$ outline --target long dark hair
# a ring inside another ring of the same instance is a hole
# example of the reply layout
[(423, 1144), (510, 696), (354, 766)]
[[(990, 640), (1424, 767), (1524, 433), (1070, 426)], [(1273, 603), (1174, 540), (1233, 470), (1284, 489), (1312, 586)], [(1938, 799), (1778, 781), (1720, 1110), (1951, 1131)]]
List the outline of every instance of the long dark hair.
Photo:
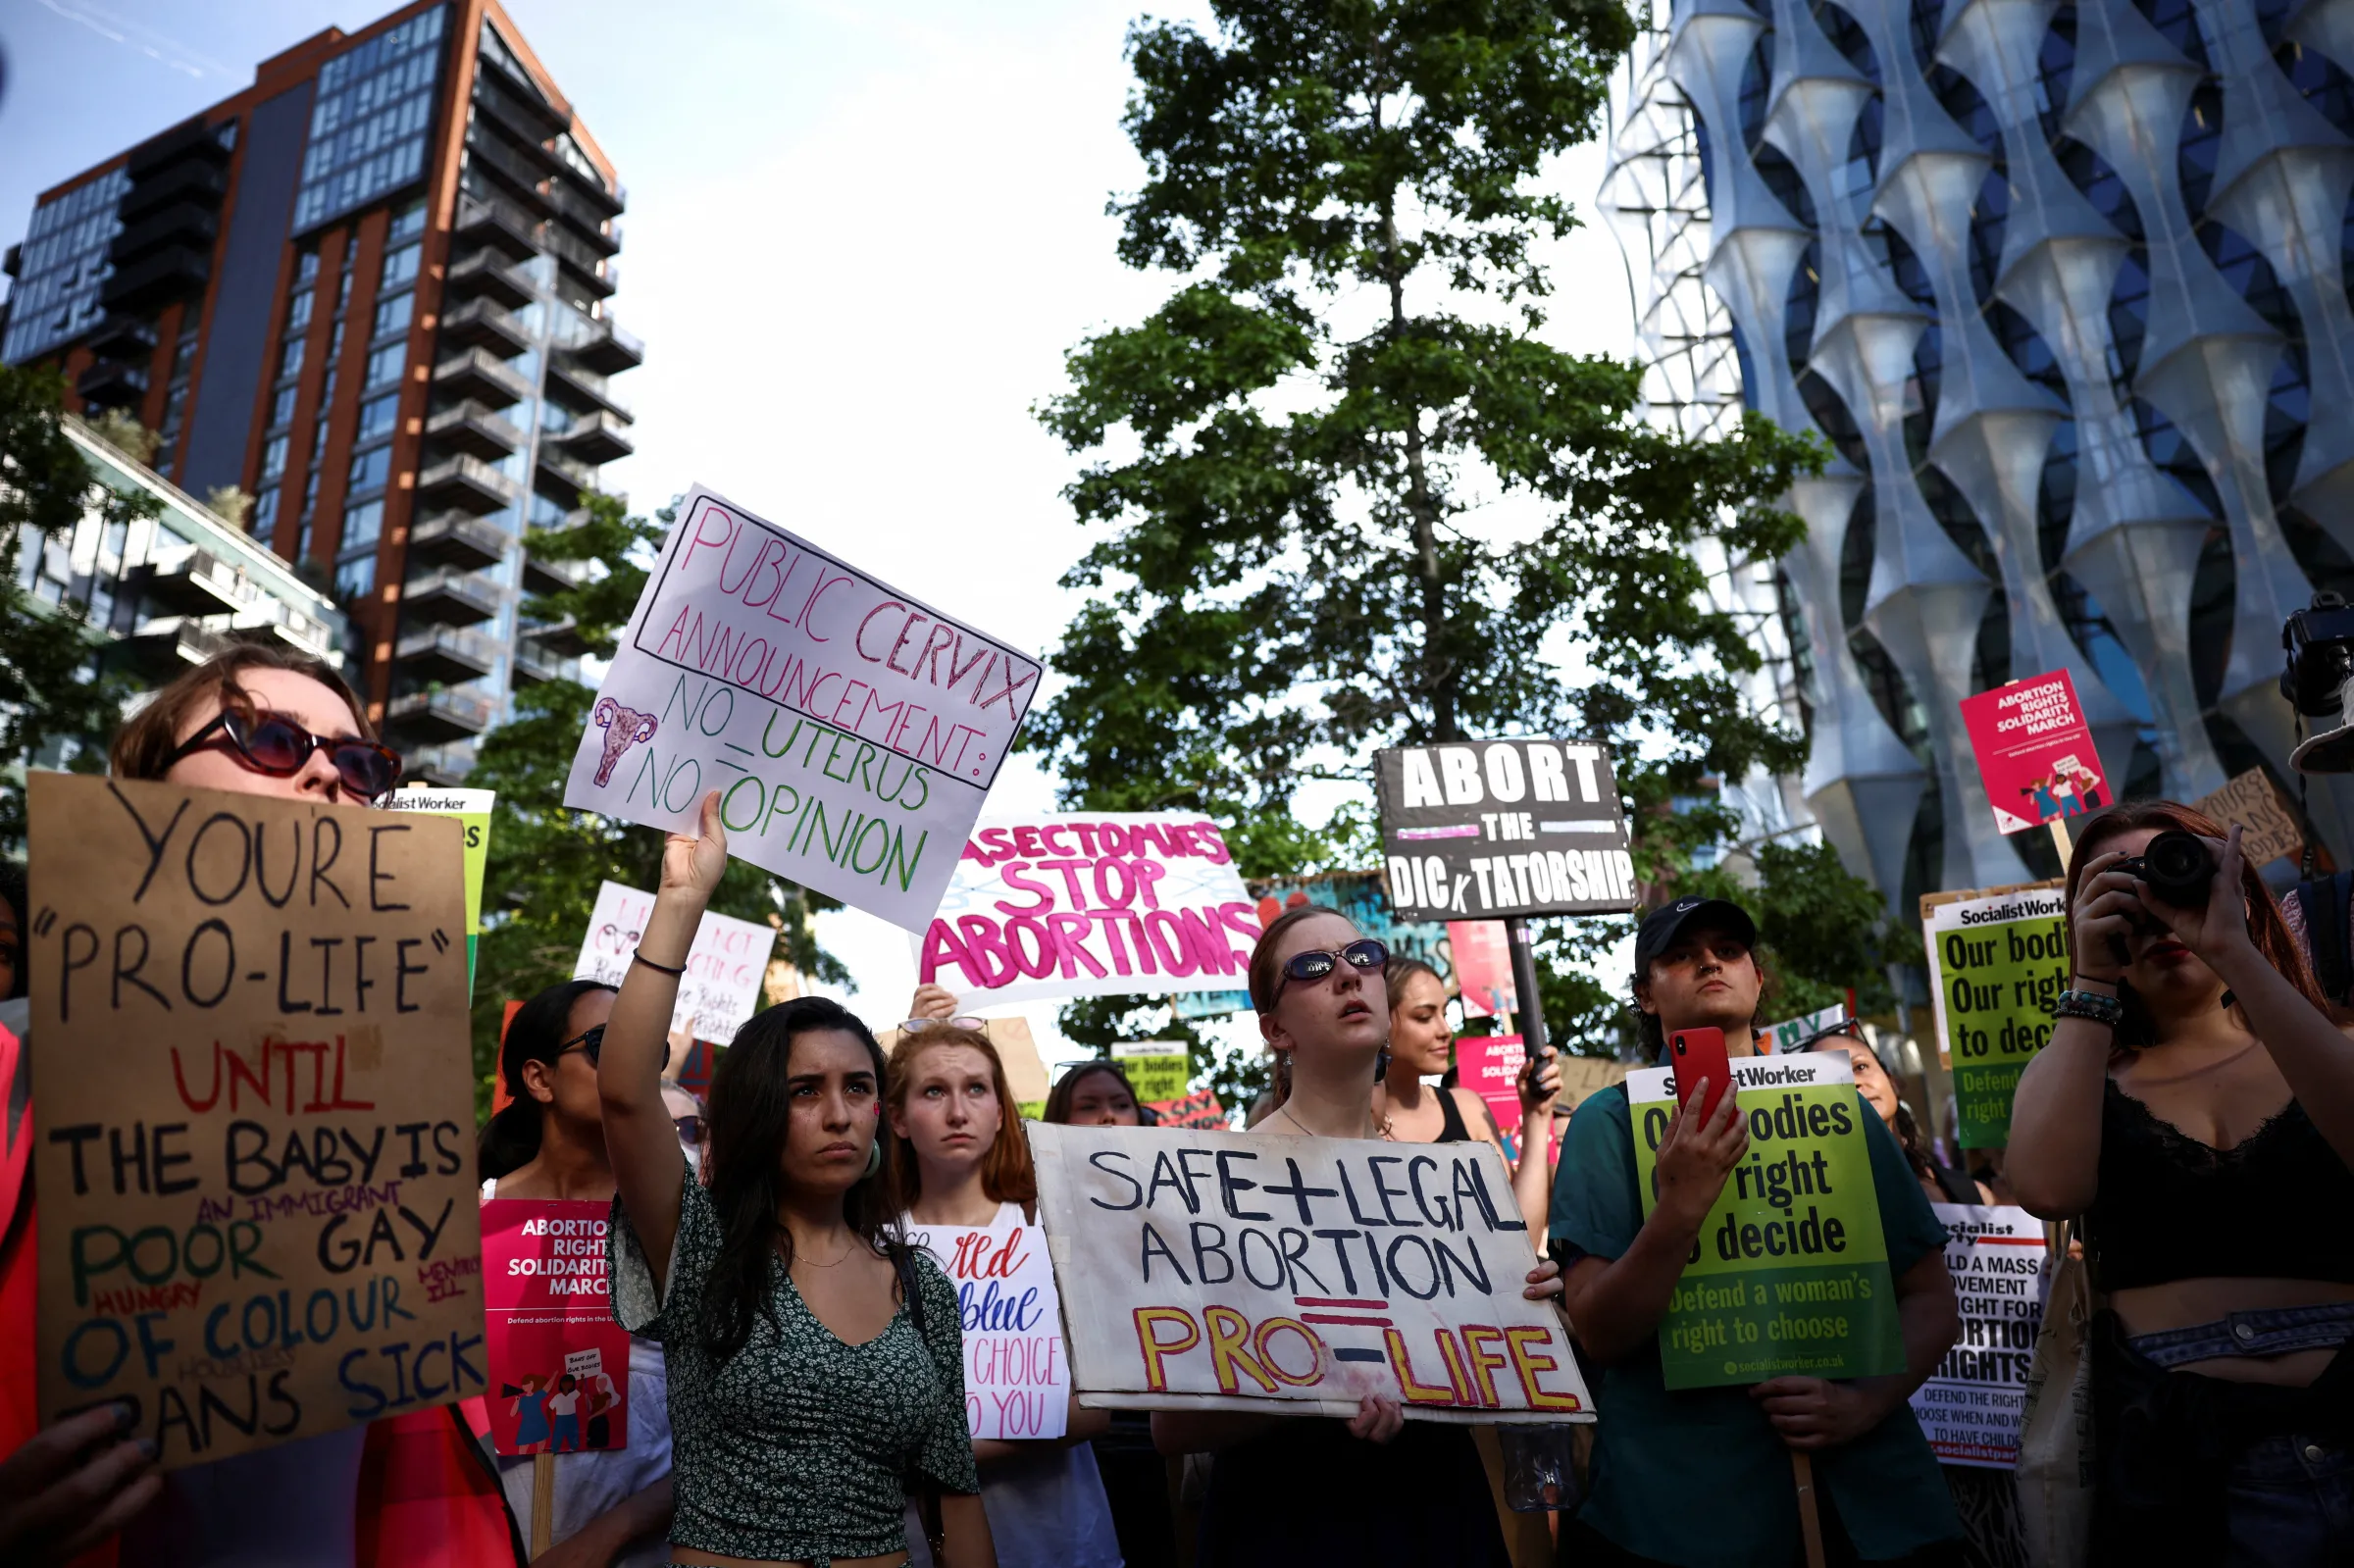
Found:
[(1157, 1113), (1139, 1097), (1123, 1066), (1115, 1059), (1095, 1059), (1078, 1063), (1067, 1070), (1051, 1088), (1044, 1109), (1043, 1120), (1049, 1124), (1068, 1125), (1078, 1085), (1091, 1075), (1101, 1074), (1113, 1077), (1136, 1104), (1140, 1126), (1157, 1126)]
[[(2073, 915), (2085, 864), (2104, 852), (2104, 843), (2124, 833), (2144, 829), (2177, 829), (2218, 840), (2228, 837), (2226, 827), (2194, 808), (2174, 801), (2153, 800), (2123, 803), (2097, 817), (2075, 839), (2065, 883), (2065, 900), (2073, 941)], [(2243, 857), (2241, 889), (2247, 901), (2249, 936), (2259, 953), (2328, 1019), (2342, 1024), (2350, 1015), (2328, 999), (2288, 927), (2274, 894)], [(2121, 1049), (2138, 1049), (2156, 1042), (2156, 1023), (2132, 986), (2121, 978), (2118, 987), (2124, 1014), (2112, 1037)]]
[[(774, 1312), (771, 1270), (792, 1265), (792, 1237), (776, 1218), (787, 1189), (780, 1161), (789, 1136), (791, 1056), (794, 1038), (805, 1033), (842, 1030), (861, 1041), (871, 1062), (879, 1097), (887, 1087), (886, 1062), (878, 1041), (864, 1023), (831, 998), (800, 997), (753, 1015), (720, 1056), (709, 1097), (708, 1190), (721, 1227), (721, 1246), (707, 1277), (700, 1333), (706, 1351), (721, 1362), (732, 1359), (747, 1342), (757, 1315), (782, 1328)], [(883, 1148), (883, 1168), (855, 1183), (844, 1196), (844, 1221), (855, 1236), (879, 1253), (895, 1254), (901, 1241), (886, 1177), (895, 1141), (886, 1116), (877, 1115), (874, 1134)]]
[(535, 1061), (551, 1064), (568, 1036), (570, 1015), (580, 997), (596, 991), (613, 992), (614, 986), (592, 980), (574, 980), (546, 987), (522, 1006), (508, 1026), (500, 1054), (500, 1075), (510, 1100), (484, 1127), (478, 1142), (478, 1170), (481, 1180), (496, 1180), (530, 1163), (539, 1153), (545, 1108), (529, 1093), (524, 1077), (525, 1065)]

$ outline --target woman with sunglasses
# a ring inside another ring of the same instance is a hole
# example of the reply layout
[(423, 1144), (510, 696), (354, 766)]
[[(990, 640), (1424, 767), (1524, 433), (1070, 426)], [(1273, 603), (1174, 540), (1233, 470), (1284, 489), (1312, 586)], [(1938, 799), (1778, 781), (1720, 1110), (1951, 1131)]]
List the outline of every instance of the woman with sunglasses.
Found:
[[(886, 1111), (894, 1136), (888, 1173), (903, 1229), (919, 1246), (934, 1228), (984, 1229), (1004, 1238), (1036, 1223), (1037, 1182), (1026, 1138), (998, 1055), (979, 1018), (953, 1016), (952, 998), (937, 986), (917, 998), (889, 1060)], [(1071, 1398), (1063, 1438), (1040, 1441), (975, 1440), (972, 1444), (998, 1561), (1007, 1568), (1120, 1568), (1122, 1557), (1106, 1496), (1088, 1441), (1109, 1426), (1104, 1412), (1084, 1409)], [(932, 1254), (945, 1266), (952, 1260), (935, 1243)], [(927, 1554), (910, 1538), (915, 1561), (923, 1564)], [(1043, 1247), (1043, 1236), (1033, 1230), (1030, 1242)]]
[[(1166, 1453), (1213, 1452), (1216, 1457), (1200, 1524), (1200, 1562), (1207, 1568), (1276, 1568), (1306, 1561), (1422, 1568), (1503, 1568), (1510, 1561), (1487, 1477), (1467, 1428), (1404, 1420), (1395, 1399), (1368, 1393), (1353, 1418), (1162, 1411), (1151, 1417), (1155, 1440)], [(1309, 904), (1287, 911), (1266, 927), (1253, 952), (1247, 977), (1262, 1038), (1275, 1057), (1276, 1108), (1245, 1137), (1377, 1138), (1368, 1095), (1390, 1022), (1383, 971), (1389, 954), (1337, 911)], [(1559, 1301), (1559, 1268), (1548, 1260), (1529, 1270), (1524, 1295)]]
[[(597, 1078), (604, 1027), (614, 1006), (615, 988), (596, 981), (575, 980), (545, 988), (517, 1010), (502, 1042), (499, 1073), (509, 1099), (483, 1130), (479, 1165), (484, 1202), (496, 1198), (611, 1203), (617, 1188), (606, 1146)], [(582, 1449), (554, 1467), (551, 1550), (537, 1563), (660, 1568), (672, 1508), (671, 1451), (663, 1347), (655, 1340), (633, 1334), (629, 1359), (628, 1446), (620, 1449)], [(527, 1454), (499, 1457), (500, 1481), (513, 1515), (526, 1533), (535, 1511), (535, 1463)]]

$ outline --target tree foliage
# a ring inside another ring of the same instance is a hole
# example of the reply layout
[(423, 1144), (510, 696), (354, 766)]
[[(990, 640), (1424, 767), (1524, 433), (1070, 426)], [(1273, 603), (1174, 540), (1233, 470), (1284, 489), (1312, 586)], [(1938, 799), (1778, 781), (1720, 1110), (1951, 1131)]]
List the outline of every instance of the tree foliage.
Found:
[[(553, 681), (517, 691), (515, 719), (485, 736), (467, 784), (498, 791), (486, 869), (475, 1017), (475, 1062), (487, 1093), (504, 1004), (571, 977), (602, 880), (648, 889), (655, 887), (664, 838), (659, 832), (559, 804), (596, 693), (579, 681)], [(562, 531), (532, 531), (526, 543), (541, 560), (605, 563), (607, 570), (562, 591), (535, 596), (523, 606), (525, 618), (544, 625), (572, 620), (594, 657), (610, 658), (647, 579), (642, 561), (659, 549), (674, 517), (664, 510), (654, 522), (627, 515), (619, 498), (584, 492), (585, 520)], [(816, 942), (809, 916), (840, 904), (733, 857), (710, 909), (759, 923), (781, 922), (782, 954), (805, 975), (831, 982), (846, 982), (846, 971)]]
[[(1771, 502), (1819, 460), (1815, 445), (1753, 417), (1722, 440), (1693, 441), (1645, 422), (1638, 366), (1563, 352), (1545, 338), (1552, 286), (1540, 250), (1575, 225), (1546, 179), (1549, 161), (1591, 135), (1612, 67), (1633, 36), (1629, 12), (1606, 0), (1355, 0), (1320, 7), (1214, 0), (1215, 37), (1183, 23), (1139, 22), (1128, 40), (1136, 80), (1124, 124), (1148, 170), (1142, 189), (1113, 203), (1124, 262), (1173, 274), (1175, 290), (1145, 322), (1090, 336), (1066, 355), (1068, 386), (1038, 413), (1086, 467), (1065, 494), (1098, 540), (1064, 581), (1091, 595), (1051, 658), (1064, 684), (1032, 719), (1025, 743), (1049, 753), (1074, 808), (1201, 810), (1223, 822), (1247, 876), (1337, 868), (1366, 855), (1371, 751), (1380, 746), (1513, 733), (1579, 733), (1608, 741), (1643, 837), (1638, 862), (1652, 881), (1688, 863), (1694, 842), (1723, 838), (1730, 815), (1711, 807), (1660, 810), (1717, 780), (1799, 766), (1803, 742), (1744, 702), (1739, 679), (1761, 667), (1752, 627), (1712, 604), (1695, 545), (1714, 535), (1734, 559), (1773, 559), (1799, 540), (1804, 525)], [(1340, 781), (1361, 808), (1322, 824), (1295, 811), (1304, 785)], [(1624, 923), (1584, 922), (1571, 945), (1594, 948)], [(1602, 1045), (1591, 1005), (1570, 1021), (1572, 1041)]]
[(132, 682), (104, 668), (97, 656), (100, 638), (89, 623), (87, 604), (71, 599), (47, 605), (25, 590), (19, 561), (26, 538), (68, 540), (88, 519), (111, 526), (158, 516), (162, 505), (152, 494), (122, 491), (103, 483), (63, 429), (65, 380), (55, 372), (0, 366), (0, 844), (21, 850), (26, 827), (22, 769), (34, 760), (67, 752), (66, 765), (77, 771), (101, 772)]

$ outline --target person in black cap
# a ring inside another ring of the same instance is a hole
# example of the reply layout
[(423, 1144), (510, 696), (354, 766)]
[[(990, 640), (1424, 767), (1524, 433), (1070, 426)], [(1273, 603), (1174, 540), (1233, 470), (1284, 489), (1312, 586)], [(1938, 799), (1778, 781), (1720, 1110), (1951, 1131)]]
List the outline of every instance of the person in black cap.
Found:
[[(1587, 1501), (1560, 1535), (1561, 1563), (1781, 1568), (1803, 1559), (1790, 1451), (1813, 1454), (1827, 1562), (1960, 1564), (1962, 1532), (1939, 1469), (1907, 1398), (1955, 1342), (1961, 1323), (1943, 1254), (1945, 1232), (1880, 1117), (1861, 1114), (1906, 1350), (1905, 1373), (1854, 1382), (1784, 1376), (1757, 1386), (1667, 1391), (1658, 1344), (1659, 1326), (1728, 1174), (1748, 1152), (1748, 1132), (1730, 1093), (1701, 1122), (1674, 1116), (1657, 1152), (1657, 1205), (1645, 1220), (1636, 1182), (1632, 1122), (1623, 1085), (1590, 1097), (1571, 1120), (1553, 1192), (1550, 1232), (1565, 1272), (1564, 1303), (1586, 1356), (1599, 1367), (1597, 1439)], [(1755, 1023), (1764, 983), (1751, 916), (1729, 900), (1686, 897), (1648, 915), (1638, 929), (1632, 991), (1645, 1042), (1663, 1056), (1667, 1034), (1706, 1026), (1723, 1030), (1729, 1056), (1756, 1054)]]

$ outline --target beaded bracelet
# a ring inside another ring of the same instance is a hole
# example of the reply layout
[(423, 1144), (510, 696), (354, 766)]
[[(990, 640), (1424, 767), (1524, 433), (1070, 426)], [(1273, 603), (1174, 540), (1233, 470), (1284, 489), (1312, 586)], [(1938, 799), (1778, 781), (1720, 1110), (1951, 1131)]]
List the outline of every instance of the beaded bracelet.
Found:
[(2120, 998), (2082, 990), (2070, 989), (2062, 991), (2051, 1006), (2051, 1013), (2056, 1018), (2081, 1018), (2113, 1029), (2123, 1020), (2124, 1008)]

